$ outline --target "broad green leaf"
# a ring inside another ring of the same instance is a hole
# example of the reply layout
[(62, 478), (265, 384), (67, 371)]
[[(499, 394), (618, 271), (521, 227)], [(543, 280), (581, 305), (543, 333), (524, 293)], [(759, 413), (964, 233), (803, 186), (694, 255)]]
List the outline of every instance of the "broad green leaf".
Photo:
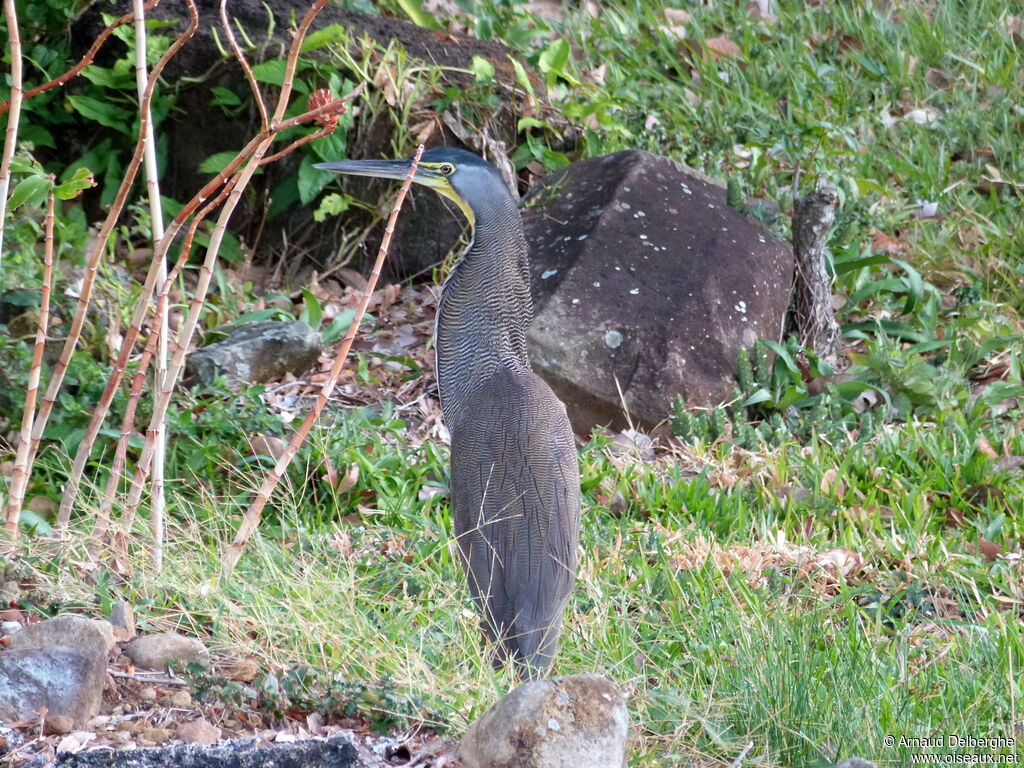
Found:
[(522, 117), (517, 124), (517, 132), (523, 132), (535, 128), (539, 128), (544, 129), (550, 127), (547, 123), (532, 117)]
[(793, 373), (799, 374), (800, 370), (793, 359), (788, 349), (783, 345), (777, 342), (771, 340), (761, 339), (761, 343), (776, 354), (783, 362), (789, 371)]
[(302, 289), (304, 304), (299, 319), (315, 330), (319, 329), (322, 321), (322, 308), (316, 297), (307, 289)]
[(51, 186), (51, 181), (48, 176), (34, 175), (26, 178), (16, 185), (8, 200), (8, 207), (12, 211), (26, 204), (37, 205), (44, 201)]
[(349, 36), (347, 30), (339, 24), (331, 24), (324, 28), (317, 30), (306, 36), (301, 47), (302, 52), (314, 51), (339, 41), (347, 40)]
[(229, 107), (240, 106), (242, 102), (241, 98), (233, 90), (220, 86), (216, 86), (211, 89), (213, 97), (209, 103), (214, 106), (224, 106)]
[(740, 407), (746, 407), (760, 403), (771, 401), (772, 399), (771, 393), (765, 388), (760, 388), (754, 392), (740, 404)]
[(476, 84), (488, 84), (493, 82), (495, 71), (494, 66), (486, 59), (478, 55), (474, 55), (469, 69), (473, 72)]
[[(253, 75), (257, 81), (279, 86), (283, 85), (286, 68), (286, 62), (282, 60), (271, 60), (263, 62), (252, 67)], [(298, 93), (308, 94), (309, 90), (307, 83), (300, 78), (298, 68), (292, 80), (293, 90)]]
[(318, 207), (314, 212), (314, 220), (318, 222), (323, 222), (330, 216), (336, 216), (348, 209), (351, 205), (353, 201), (351, 197), (346, 196), (336, 193), (330, 193), (323, 197)]
[(224, 170), (232, 160), (236, 157), (237, 153), (233, 151), (215, 153), (201, 162), (198, 170), (202, 173), (206, 173), (217, 174)]
[(63, 200), (68, 200), (78, 196), (82, 190), (95, 186), (95, 181), (91, 170), (86, 167), (80, 167), (75, 169), (71, 176), (55, 188), (54, 193), (57, 198)]
[(107, 127), (115, 129), (125, 133), (131, 132), (135, 114), (108, 101), (82, 95), (69, 95), (68, 100), (74, 109), (84, 117)]
[(327, 184), (334, 178), (334, 174), (326, 171), (322, 171), (313, 167), (313, 159), (308, 155), (304, 155), (296, 177), (298, 188), (299, 200), (302, 205), (309, 205), (320, 193)]
[(442, 24), (430, 13), (422, 9), (422, 0), (397, 0), (398, 4), (408, 17), (412, 21), (417, 25), (429, 29), (440, 30), (444, 28)]
[[(325, 344), (329, 344), (338, 340), (349, 328), (354, 318), (356, 313), (354, 309), (348, 309), (338, 314), (323, 332), (322, 337)], [(367, 318), (364, 317), (364, 323)]]

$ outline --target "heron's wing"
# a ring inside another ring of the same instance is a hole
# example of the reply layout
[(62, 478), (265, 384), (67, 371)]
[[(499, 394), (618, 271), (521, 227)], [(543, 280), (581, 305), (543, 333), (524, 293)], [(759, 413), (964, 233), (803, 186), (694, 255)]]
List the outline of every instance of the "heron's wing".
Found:
[(503, 644), (505, 652), (535, 666), (546, 666), (553, 652), (576, 569), (580, 503), (579, 470), (573, 434), (563, 404), (533, 371), (502, 369), (474, 390), (452, 434), (451, 502), (453, 522), (472, 594), (484, 614), (491, 639)]

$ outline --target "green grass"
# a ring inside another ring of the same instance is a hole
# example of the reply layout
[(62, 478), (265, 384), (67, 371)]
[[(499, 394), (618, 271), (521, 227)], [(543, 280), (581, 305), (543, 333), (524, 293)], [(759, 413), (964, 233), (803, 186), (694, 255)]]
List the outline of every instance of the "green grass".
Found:
[[(1021, 559), (985, 560), (975, 548), (983, 534), (1007, 552), (1019, 550), (1022, 473), (993, 474), (991, 460), (976, 456), (977, 437), (951, 419), (884, 431), (854, 453), (824, 445), (786, 446), (772, 454), (749, 453), (720, 444), (688, 448), (675, 458), (646, 463), (614, 451), (599, 435), (582, 451), (585, 496), (581, 570), (556, 666), (559, 675), (598, 670), (611, 675), (628, 695), (633, 727), (632, 766), (673, 766), (692, 759), (725, 759), (753, 740), (755, 765), (824, 765), (847, 754), (862, 754), (888, 765), (906, 765), (908, 751), (883, 747), (884, 736), (1009, 735), (1021, 716), (1020, 664), (1024, 657)], [(348, 445), (326, 430), (312, 444), (333, 443), (338, 463), (359, 459), (364, 466), (350, 500), (327, 501), (314, 482), (285, 487), (230, 583), (219, 585), (219, 555), (243, 508), (229, 495), (200, 499), (175, 491), (165, 574), (155, 579), (140, 570), (127, 586), (144, 629), (178, 626), (235, 655), (252, 655), (267, 671), (305, 665), (341, 672), (351, 680), (392, 679), (400, 696), (399, 714), (457, 735), (513, 683), (487, 663), (450, 537), (446, 506), (437, 499), (419, 500), (417, 493), (429, 472), (444, 476), (445, 450), (433, 447), (414, 465), (400, 435), (359, 422), (347, 425)], [(861, 555), (864, 564), (846, 579), (800, 564), (833, 547)], [(46, 568), (79, 603), (95, 603), (97, 595), (54, 562)], [(961, 489), (979, 479), (994, 483), (1006, 497), (964, 505)], [(1022, 436), (1009, 430), (989, 433), (988, 442), (1024, 454)], [(623, 489), (628, 509), (615, 512), (601, 502), (609, 489)], [(781, 501), (776, 491), (788, 485), (813, 491), (801, 501)], [(822, 475), (833, 467), (846, 489), (820, 491)], [(949, 524), (943, 506), (955, 502), (965, 509), (965, 525)]]
[[(502, 36), (548, 78), (552, 99), (583, 126), (581, 155), (638, 147), (673, 157), (789, 207), (797, 168), (803, 193), (819, 174), (835, 181), (844, 199), (830, 247), (856, 380), (886, 393), (873, 429), (862, 431), (848, 392), (829, 391), (850, 429), (813, 421), (822, 404), (796, 373), (778, 365), (756, 383), (771, 391), (756, 407), (716, 417), (722, 430), (677, 443), (651, 463), (618, 451), (599, 433), (581, 449), (584, 502), (579, 585), (570, 605), (556, 673), (604, 671), (629, 695), (632, 767), (725, 766), (751, 741), (745, 766), (827, 766), (854, 753), (893, 767), (910, 763), (912, 748), (886, 746), (885, 737), (996, 736), (1024, 739), (1021, 680), (1024, 661), (1024, 470), (997, 468), (997, 458), (1024, 455), (1019, 403), (1007, 413), (1000, 406), (1021, 396), (1024, 227), (1020, 48), (1005, 31), (1006, 2), (909, 2), (887, 11), (884, 3), (780, 1), (772, 26), (751, 21), (742, 3), (691, 4), (686, 43), (667, 33), (660, 7), (626, 0), (606, 5), (597, 20), (573, 10), (560, 22), (542, 22), (514, 3), (477, 4), (475, 28)], [(378, 415), (355, 409), (313, 435), (270, 504), (263, 524), (230, 582), (219, 584), (220, 555), (266, 466), (246, 453), (246, 436), (284, 428), (261, 408), (260, 387), (237, 394), (216, 387), (188, 398), (173, 425), (167, 571), (153, 578), (139, 561), (128, 575), (100, 572), (91, 586), (78, 579), (74, 552), (51, 559), (39, 540), (27, 539), (28, 562), (40, 575), (37, 611), (74, 607), (100, 612), (125, 593), (144, 628), (179, 627), (234, 655), (252, 655), (268, 671), (309, 664), (359, 681), (392, 680), (396, 697), (370, 696), (360, 705), (458, 734), (514, 683), (489, 665), (453, 547), (444, 499), (422, 491), (446, 483), (447, 448), (414, 440), (386, 406)], [(102, 378), (99, 364), (81, 362), (49, 435), (69, 453)], [(799, 437), (762, 443), (740, 438), (740, 420), (778, 417)], [(558, 162), (551, 130), (536, 126), (516, 161)], [(32, 493), (55, 495), (65, 467), (54, 452), (44, 454)], [(219, 324), (248, 309), (249, 296), (225, 289), (208, 310)], [(738, 58), (715, 60), (701, 54), (701, 39), (725, 35), (739, 46)], [(339, 471), (358, 466), (356, 486), (339, 492), (323, 480), (325, 455)], [(560, 39), (586, 40), (556, 72), (541, 54)], [(891, 258), (870, 252), (876, 230), (898, 239), (906, 251)], [(940, 218), (914, 219), (918, 199), (939, 202)], [(938, 110), (935, 122), (924, 126), (900, 115), (925, 108)], [(829, 567), (826, 555), (859, 562), (844, 577)], [(924, 77), (929, 68), (941, 69), (950, 86), (936, 89)], [(103, 486), (105, 458), (92, 467), (94, 483)], [(587, 76), (603, 64), (603, 83)]]

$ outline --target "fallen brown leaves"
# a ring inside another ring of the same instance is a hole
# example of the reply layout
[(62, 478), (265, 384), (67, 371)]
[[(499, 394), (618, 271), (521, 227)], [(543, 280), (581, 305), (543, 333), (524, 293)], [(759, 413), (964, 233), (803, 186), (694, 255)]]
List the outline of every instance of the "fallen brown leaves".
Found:
[(802, 581), (822, 594), (835, 594), (842, 582), (855, 582), (864, 578), (870, 571), (862, 554), (847, 549), (837, 548), (821, 551), (791, 543), (780, 533), (773, 540), (755, 542), (749, 545), (736, 544), (725, 547), (703, 535), (674, 530), (655, 524), (664, 537), (664, 545), (672, 565), (682, 571), (700, 568), (710, 561), (726, 576), (742, 573), (751, 587), (765, 586), (773, 572), (783, 571)]

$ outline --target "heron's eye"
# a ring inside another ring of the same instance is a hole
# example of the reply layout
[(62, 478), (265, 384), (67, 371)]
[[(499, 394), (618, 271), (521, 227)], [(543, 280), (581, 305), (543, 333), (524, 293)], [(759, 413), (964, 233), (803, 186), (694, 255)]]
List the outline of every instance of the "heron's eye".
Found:
[(455, 171), (455, 166), (449, 163), (445, 163), (440, 166), (439, 170), (442, 175), (448, 176), (452, 175)]

